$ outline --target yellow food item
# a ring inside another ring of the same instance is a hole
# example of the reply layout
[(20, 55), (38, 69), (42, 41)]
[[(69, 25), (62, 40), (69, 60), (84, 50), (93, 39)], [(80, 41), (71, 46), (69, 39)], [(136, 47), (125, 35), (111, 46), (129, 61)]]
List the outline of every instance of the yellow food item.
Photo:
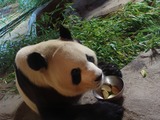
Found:
[(102, 92), (104, 99), (108, 99), (109, 95), (109, 93), (107, 91), (103, 90)]
[(143, 69), (142, 68), (141, 72), (140, 72), (143, 78), (147, 76), (147, 72)]
[(111, 92), (111, 88), (110, 85), (105, 84), (101, 86), (103, 87), (100, 89), (108, 92)]
[(116, 95), (117, 94), (120, 92), (118, 88), (116, 86), (112, 86), (112, 93)]
[(101, 89), (103, 98), (105, 99), (109, 99), (117, 95), (120, 91), (118, 88), (118, 87), (110, 85), (111, 84), (106, 84), (102, 85)]

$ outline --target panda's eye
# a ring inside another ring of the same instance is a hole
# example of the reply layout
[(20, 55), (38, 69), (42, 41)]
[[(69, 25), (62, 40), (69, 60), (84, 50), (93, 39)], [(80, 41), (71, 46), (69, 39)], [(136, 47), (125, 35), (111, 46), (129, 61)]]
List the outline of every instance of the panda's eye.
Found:
[(95, 61), (93, 57), (88, 55), (86, 55), (87, 60), (90, 62), (94, 63)]
[(76, 85), (78, 85), (81, 81), (81, 72), (80, 68), (76, 68), (72, 69), (71, 73), (72, 79), (72, 83)]

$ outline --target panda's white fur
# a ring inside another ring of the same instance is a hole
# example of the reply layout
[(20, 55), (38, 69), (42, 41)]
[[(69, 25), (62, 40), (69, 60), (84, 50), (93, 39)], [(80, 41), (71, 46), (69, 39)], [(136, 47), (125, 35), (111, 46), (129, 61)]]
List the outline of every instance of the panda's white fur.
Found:
[[(71, 120), (81, 118), (89, 118), (86, 120), (93, 120), (94, 116), (107, 117), (107, 113), (106, 115), (101, 114), (105, 111), (108, 111), (108, 104), (100, 103), (95, 104), (91, 105), (92, 104), (87, 104), (86, 106), (82, 105), (78, 105), (77, 102), (82, 94), (89, 90), (94, 89), (100, 86), (103, 82), (103, 74), (101, 69), (97, 67), (97, 60), (95, 52), (87, 47), (76, 42), (72, 39), (70, 34), (68, 38), (65, 33), (69, 33), (64, 27), (60, 34), (60, 38), (55, 40), (50, 40), (42, 42), (37, 44), (24, 47), (17, 52), (15, 60), (15, 64), (17, 80), (16, 83), (18, 90), (24, 101), (31, 109), (37, 113), (39, 113), (44, 120), (53, 119), (60, 117), (58, 120), (65, 120), (66, 115)], [(74, 69), (79, 70), (78, 75), (80, 74), (79, 78), (76, 76), (72, 76), (72, 72)], [(39, 59), (42, 59), (42, 67), (40, 62), (38, 63), (38, 67), (35, 65)], [(77, 81), (73, 81), (73, 78), (79, 80)], [(87, 58), (89, 57), (93, 58), (90, 60)], [(37, 54), (39, 57), (34, 58)], [(95, 110), (99, 108), (99, 112)], [(116, 106), (113, 111), (115, 111)], [(31, 57), (33, 54), (33, 58)], [(75, 107), (75, 103), (77, 104)], [(108, 113), (109, 115), (112, 113)]]
[[(76, 42), (68, 41), (63, 41), (59, 39), (55, 40), (50, 40), (36, 44), (37, 45), (31, 45), (23, 48), (19, 51), (18, 52), (16, 56), (15, 61), (17, 68), (21, 70), (28, 79), (36, 85), (38, 86), (45, 87), (51, 87), (58, 91), (61, 94), (65, 96), (76, 96), (81, 94), (89, 90), (97, 88), (101, 83), (102, 82), (99, 82), (95, 81), (98, 76), (102, 74), (102, 70), (100, 69), (96, 66), (97, 62), (96, 54), (90, 49)], [(48, 68), (46, 69), (44, 68), (38, 71), (36, 71), (32, 69), (28, 66), (27, 60), (27, 56), (33, 52), (36, 52), (41, 54), (46, 60), (48, 64)], [(82, 72), (81, 75), (81, 80), (80, 84), (76, 85), (73, 85), (71, 78), (70, 72), (73, 68), (77, 68), (75, 67), (80, 67)], [(19, 87), (17, 83), (18, 89), (24, 100), (33, 110), (37, 112), (37, 109), (33, 102), (31, 102)], [(88, 55), (94, 57), (95, 63), (90, 62), (86, 60), (86, 55)]]
[[(69, 96), (75, 96), (83, 93), (90, 89), (96, 88), (99, 84), (98, 85), (95, 81), (96, 77), (102, 74), (102, 70), (101, 70), (95, 65), (97, 62), (96, 56), (94, 52), (88, 48), (76, 42), (65, 41), (57, 40), (50, 40), (48, 41), (42, 42), (38, 44), (29, 46), (23, 48), (17, 53), (15, 61), (17, 68), (18, 68), (35, 84), (39, 86), (48, 87), (52, 87), (62, 94), (62, 95)], [(32, 69), (28, 66), (27, 60), (27, 56), (32, 52), (36, 52), (41, 53), (42, 56), (46, 59), (48, 64), (48, 68), (46, 69), (41, 69), (40, 71), (36, 71)], [(82, 80), (80, 84), (76, 86), (72, 84), (70, 73), (71, 69), (77, 67), (81, 67), (82, 71)], [(86, 58), (86, 54), (94, 57), (95, 61), (95, 64), (88, 62)]]

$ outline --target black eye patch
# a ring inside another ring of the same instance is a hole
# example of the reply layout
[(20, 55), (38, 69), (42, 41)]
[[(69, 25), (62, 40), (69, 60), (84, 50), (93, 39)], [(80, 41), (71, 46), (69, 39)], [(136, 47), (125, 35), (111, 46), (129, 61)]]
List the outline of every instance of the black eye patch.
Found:
[(87, 60), (90, 62), (95, 63), (94, 57), (87, 55), (86, 56)]
[(78, 85), (81, 81), (81, 72), (80, 68), (76, 68), (72, 69), (71, 73), (72, 79), (72, 83), (76, 85)]

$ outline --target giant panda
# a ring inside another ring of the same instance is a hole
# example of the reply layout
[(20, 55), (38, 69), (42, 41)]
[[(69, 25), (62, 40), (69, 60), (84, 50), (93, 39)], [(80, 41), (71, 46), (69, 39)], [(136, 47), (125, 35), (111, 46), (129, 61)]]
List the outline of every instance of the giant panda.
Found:
[[(121, 77), (121, 72), (115, 67), (105, 69), (106, 74), (104, 75), (103, 69), (100, 68), (96, 65), (98, 64), (96, 55), (94, 51), (85, 46), (81, 44), (76, 40), (73, 39), (69, 30), (61, 25), (60, 30), (60, 38), (53, 40), (44, 41), (40, 43), (34, 45), (30, 45), (22, 48), (17, 52), (15, 59), (16, 84), (17, 88), (25, 103), (35, 112), (41, 116), (42, 120), (120, 120), (122, 116), (123, 112), (123, 108), (121, 106), (103, 101), (98, 101), (94, 103), (79, 104), (79, 100), (84, 93), (90, 90), (96, 89), (102, 85), (104, 80), (104, 76), (107, 75), (114, 74)], [(100, 65), (102, 67), (104, 63)]]

